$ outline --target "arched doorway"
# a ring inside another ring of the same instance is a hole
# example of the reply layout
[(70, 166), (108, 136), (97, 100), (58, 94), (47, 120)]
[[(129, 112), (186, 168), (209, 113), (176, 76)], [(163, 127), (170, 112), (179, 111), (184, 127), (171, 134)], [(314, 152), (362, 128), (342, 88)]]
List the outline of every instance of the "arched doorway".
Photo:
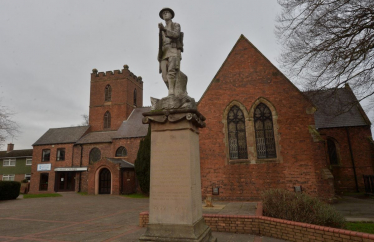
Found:
[(111, 192), (111, 175), (110, 171), (106, 168), (105, 168), (100, 171), (99, 180), (99, 194), (110, 194)]

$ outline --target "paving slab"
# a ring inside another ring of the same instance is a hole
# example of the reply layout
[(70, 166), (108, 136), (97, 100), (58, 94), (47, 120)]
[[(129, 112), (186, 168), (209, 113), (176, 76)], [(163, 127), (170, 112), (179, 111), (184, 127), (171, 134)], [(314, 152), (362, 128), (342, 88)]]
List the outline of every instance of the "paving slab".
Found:
[(374, 222), (374, 198), (372, 197), (367, 197), (363, 195), (355, 197), (353, 196), (342, 196), (338, 199), (336, 204), (332, 204), (346, 219), (348, 221), (358, 222), (359, 221), (370, 222)]
[(257, 202), (213, 202), (213, 207), (205, 207), (205, 204), (201, 205), (203, 206), (203, 213), (206, 214), (211, 214), (232, 215), (254, 215), (256, 214), (257, 206)]
[[(139, 199), (129, 198), (122, 196), (100, 195), (93, 196), (87, 195), (80, 195), (76, 193), (61, 193), (62, 197), (23, 199), (21, 197), (15, 200), (3, 201), (0, 202), (0, 242), (5, 241), (19, 242), (29, 241), (118, 241), (135, 242), (145, 232), (145, 228), (139, 227), (139, 212), (148, 211), (149, 203), (149, 199)], [(224, 202), (217, 202), (215, 208), (203, 209), (203, 214), (208, 212), (220, 214), (233, 214), (254, 215), (256, 210), (256, 203), (238, 202), (234, 203)], [(219, 232), (213, 232), (219, 242), (245, 242), (249, 241), (260, 242), (280, 242), (285, 241), (266, 237), (262, 237), (246, 234), (225, 233)]]

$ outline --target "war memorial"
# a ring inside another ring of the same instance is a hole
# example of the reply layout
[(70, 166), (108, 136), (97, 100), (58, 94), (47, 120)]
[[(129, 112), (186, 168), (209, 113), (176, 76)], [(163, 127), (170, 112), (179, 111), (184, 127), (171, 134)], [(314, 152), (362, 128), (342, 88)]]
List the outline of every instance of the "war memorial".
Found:
[(160, 17), (165, 20), (165, 26), (161, 23), (159, 24), (160, 34), (160, 46), (158, 58), (163, 79), (168, 89), (168, 96), (159, 100), (152, 97), (152, 111), (144, 113), (143, 122), (149, 124), (151, 128), (151, 169), (150, 190), (149, 223), (145, 234), (139, 239), (142, 241), (216, 241), (211, 234), (211, 229), (206, 225), (202, 216), (202, 210), (201, 203), (202, 199), (201, 192), (199, 139), (199, 128), (205, 128), (204, 116), (197, 111), (195, 100), (187, 95), (187, 77), (181, 70), (181, 52), (183, 52), (183, 35), (179, 24), (172, 21), (174, 14), (173, 9), (165, 8), (160, 11)]

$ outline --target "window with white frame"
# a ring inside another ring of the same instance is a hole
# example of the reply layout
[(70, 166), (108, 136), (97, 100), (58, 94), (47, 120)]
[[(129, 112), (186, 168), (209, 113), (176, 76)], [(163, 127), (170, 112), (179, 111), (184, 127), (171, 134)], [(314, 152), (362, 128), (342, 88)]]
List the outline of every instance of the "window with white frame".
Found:
[(15, 166), (16, 164), (16, 159), (4, 159), (3, 162), (3, 166)]
[(15, 175), (14, 174), (10, 174), (6, 175), (4, 173), (2, 180), (5, 181), (14, 181)]
[(25, 179), (29, 181), (30, 181), (31, 177), (31, 174), (25, 174)]
[(32, 159), (31, 158), (27, 158), (26, 161), (26, 165), (32, 165)]

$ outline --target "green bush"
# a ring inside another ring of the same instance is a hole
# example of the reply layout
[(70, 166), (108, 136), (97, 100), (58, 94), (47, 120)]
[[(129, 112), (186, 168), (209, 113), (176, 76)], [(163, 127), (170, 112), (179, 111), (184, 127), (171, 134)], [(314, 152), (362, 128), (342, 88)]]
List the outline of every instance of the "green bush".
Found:
[(151, 141), (151, 132), (149, 127), (149, 129), (146, 137), (140, 141), (139, 149), (137, 155), (137, 157), (135, 161), (135, 170), (138, 182), (142, 192), (148, 194), (149, 194), (150, 186), (150, 163)]
[(0, 181), (0, 200), (6, 200), (15, 199), (19, 196), (20, 192), (21, 183), (20, 182), (12, 181)]
[(263, 201), (263, 214), (266, 216), (283, 219), (300, 222), (324, 226), (339, 228), (344, 228), (345, 220), (343, 216), (333, 207), (323, 202), (316, 198), (307, 195), (303, 193), (297, 193), (285, 190), (274, 189), (276, 190), (269, 190), (263, 193), (262, 197)]

